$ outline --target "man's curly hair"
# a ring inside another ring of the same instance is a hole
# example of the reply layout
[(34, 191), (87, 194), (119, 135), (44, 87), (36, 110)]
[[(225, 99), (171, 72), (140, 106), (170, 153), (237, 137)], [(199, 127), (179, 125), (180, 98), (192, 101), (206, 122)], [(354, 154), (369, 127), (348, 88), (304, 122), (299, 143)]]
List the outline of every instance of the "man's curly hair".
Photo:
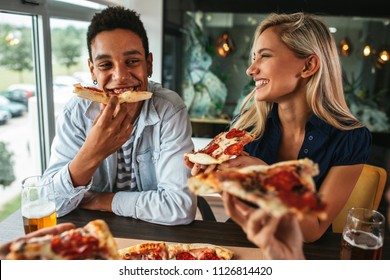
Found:
[[(91, 50), (92, 41), (100, 32), (113, 30), (118, 28), (123, 29), (129, 30), (137, 34), (141, 38), (145, 52), (146, 57), (149, 53), (149, 46), (147, 34), (143, 24), (138, 13), (133, 10), (126, 9), (120, 6), (116, 6), (112, 7), (109, 7), (94, 15), (92, 19), (91, 23), (88, 28), (87, 35), (87, 43), (89, 55), (90, 60), (93, 61)], [(118, 38), (119, 41), (122, 38)]]

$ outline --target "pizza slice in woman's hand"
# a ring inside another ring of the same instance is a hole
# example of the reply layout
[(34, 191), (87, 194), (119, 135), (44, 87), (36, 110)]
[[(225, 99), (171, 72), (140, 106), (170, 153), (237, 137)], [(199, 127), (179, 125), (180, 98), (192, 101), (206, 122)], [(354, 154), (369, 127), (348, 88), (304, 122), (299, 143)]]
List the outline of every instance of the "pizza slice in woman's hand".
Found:
[(297, 160), (281, 162), (269, 166), (261, 165), (255, 165), (237, 169), (232, 169), (221, 171), (214, 171), (207, 174), (202, 173), (188, 179), (188, 185), (191, 191), (198, 195), (223, 192), (227, 192), (241, 199), (257, 205), (273, 214), (275, 216), (281, 216), (288, 212), (291, 212), (297, 215), (300, 220), (305, 214), (316, 214), (319, 218), (326, 219), (325, 208), (325, 204), (316, 191), (313, 176), (318, 175), (318, 165), (308, 159)]
[(255, 135), (248, 132), (244, 130), (239, 130), (234, 128), (226, 132), (222, 132), (213, 138), (208, 145), (204, 148), (195, 152), (186, 153), (185, 156), (190, 162), (205, 165), (220, 164), (241, 154), (245, 145), (249, 143), (255, 139)]

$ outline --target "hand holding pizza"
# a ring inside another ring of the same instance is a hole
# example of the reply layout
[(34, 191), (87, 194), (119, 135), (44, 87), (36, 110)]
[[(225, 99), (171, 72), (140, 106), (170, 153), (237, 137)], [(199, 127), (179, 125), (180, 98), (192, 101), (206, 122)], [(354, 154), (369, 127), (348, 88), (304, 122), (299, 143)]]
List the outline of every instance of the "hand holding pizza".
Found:
[(253, 165), (268, 165), (264, 161), (256, 157), (249, 156), (247, 152), (242, 152), (242, 154), (234, 158), (222, 163), (218, 165), (218, 170), (224, 170), (234, 168), (241, 168)]
[(234, 128), (229, 131), (222, 132), (213, 138), (207, 146), (197, 151), (193, 151), (185, 154), (184, 158), (185, 164), (191, 169), (191, 174), (194, 176), (201, 172), (208, 173), (214, 170), (216, 166), (234, 158), (242, 154), (244, 146), (255, 139), (255, 135), (243, 130), (239, 130)]
[[(119, 149), (127, 140), (133, 129), (132, 121), (135, 115), (135, 111), (139, 109), (139, 103), (124, 103), (118, 106), (118, 100), (116, 97), (112, 97), (109, 102), (101, 111), (94, 121), (92, 128), (89, 132), (84, 143), (79, 152), (70, 163), (69, 168), (72, 178), (73, 183), (75, 186), (86, 185), (92, 177), (96, 169), (104, 159)], [(127, 108), (130, 106), (137, 106), (134, 108)]]
[(247, 235), (248, 239), (260, 248), (263, 252), (264, 259), (304, 259), (303, 248), (303, 239), (299, 224), (295, 216), (290, 214), (278, 217), (273, 216), (262, 208), (256, 209), (249, 206), (235, 197), (227, 193), (223, 193), (222, 197), (226, 211), (234, 221), (238, 223)]
[(0, 259), (5, 259), (7, 254), (10, 252), (10, 246), (13, 242), (17, 242), (23, 240), (28, 240), (32, 238), (44, 236), (49, 234), (52, 235), (58, 235), (64, 232), (75, 228), (75, 225), (71, 223), (63, 223), (52, 227), (46, 228), (44, 228), (26, 235), (25, 236), (18, 239), (17, 240), (8, 242), (0, 246)]

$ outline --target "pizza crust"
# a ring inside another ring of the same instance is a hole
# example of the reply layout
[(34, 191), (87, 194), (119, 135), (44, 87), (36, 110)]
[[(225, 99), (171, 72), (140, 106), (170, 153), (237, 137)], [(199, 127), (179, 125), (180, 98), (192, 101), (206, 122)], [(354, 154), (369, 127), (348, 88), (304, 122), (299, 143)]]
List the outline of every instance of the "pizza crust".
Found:
[[(79, 83), (74, 85), (74, 89), (73, 92), (79, 97), (104, 104), (108, 103), (111, 97), (103, 91), (97, 88), (92, 88), (83, 86)], [(125, 102), (129, 103), (143, 101), (151, 98), (152, 94), (151, 92), (143, 91), (126, 91), (118, 96), (119, 104)]]

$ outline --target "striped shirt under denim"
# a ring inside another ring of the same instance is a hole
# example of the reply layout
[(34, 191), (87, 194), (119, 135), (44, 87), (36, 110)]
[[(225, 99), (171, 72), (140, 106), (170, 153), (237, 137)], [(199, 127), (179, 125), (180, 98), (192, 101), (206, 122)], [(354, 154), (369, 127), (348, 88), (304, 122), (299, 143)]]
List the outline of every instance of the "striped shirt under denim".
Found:
[(132, 162), (132, 155), (135, 131), (136, 129), (136, 125), (137, 121), (136, 121), (132, 132), (130, 137), (124, 144), (117, 152), (117, 181), (114, 192), (123, 191), (133, 191), (137, 190), (136, 180), (134, 172), (134, 166)]

